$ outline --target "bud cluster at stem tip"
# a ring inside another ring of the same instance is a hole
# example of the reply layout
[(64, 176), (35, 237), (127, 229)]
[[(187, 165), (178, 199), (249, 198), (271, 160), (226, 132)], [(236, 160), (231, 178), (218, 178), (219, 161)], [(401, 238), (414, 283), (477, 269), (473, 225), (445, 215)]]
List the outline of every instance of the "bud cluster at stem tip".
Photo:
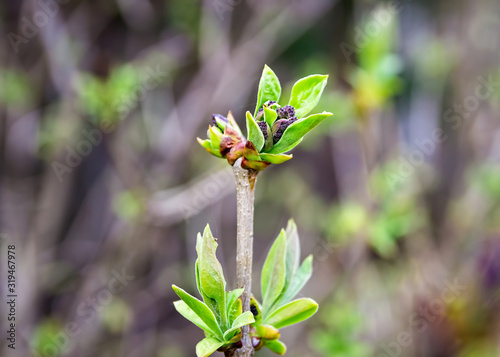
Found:
[(204, 140), (198, 138), (199, 143), (209, 152), (215, 156), (222, 158), (226, 158), (229, 164), (233, 165), (237, 159), (242, 158), (241, 167), (250, 170), (261, 171), (271, 164), (279, 164), (291, 159), (292, 155), (286, 153), (298, 145), (306, 134), (332, 114), (325, 112), (306, 116), (317, 104), (326, 85), (328, 75), (312, 75), (301, 79), (293, 85), (289, 103), (283, 106), (278, 103), (281, 93), (281, 86), (277, 77), (269, 67), (265, 66), (259, 85), (256, 109), (253, 115), (247, 110), (246, 116), (247, 136), (243, 135), (230, 111), (226, 117), (219, 114), (214, 114), (207, 133), (208, 139)]

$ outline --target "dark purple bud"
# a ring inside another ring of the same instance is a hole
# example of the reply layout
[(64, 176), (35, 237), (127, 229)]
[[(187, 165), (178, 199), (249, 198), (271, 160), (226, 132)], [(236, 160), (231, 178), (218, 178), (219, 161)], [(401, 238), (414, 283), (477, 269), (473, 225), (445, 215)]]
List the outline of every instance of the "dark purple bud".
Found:
[(283, 134), (288, 127), (289, 126), (296, 121), (297, 121), (297, 117), (293, 117), (290, 119), (278, 119), (273, 125), (273, 143), (276, 144), (281, 138)]
[(295, 111), (293, 106), (287, 105), (285, 106), (277, 109), (278, 118), (282, 119), (286, 119), (293, 118), (295, 115)]
[(222, 115), (218, 114), (213, 114), (212, 117), (212, 126), (218, 126), (217, 120), (215, 119), (220, 119), (218, 120), (225, 122), (223, 123), (228, 123), (228, 119)]
[(264, 121), (257, 122), (257, 123), (261, 130), (264, 136), (264, 140), (266, 141), (267, 140), (269, 135), (268, 134), (268, 126), (266, 122)]
[(273, 143), (276, 144), (281, 138), (284, 132), (289, 125), (288, 121), (285, 121), (281, 123), (280, 124), (277, 128), (276, 131), (273, 136)]
[(258, 123), (261, 120), (264, 115), (264, 111), (262, 106), (258, 111), (256, 115), (255, 119)]

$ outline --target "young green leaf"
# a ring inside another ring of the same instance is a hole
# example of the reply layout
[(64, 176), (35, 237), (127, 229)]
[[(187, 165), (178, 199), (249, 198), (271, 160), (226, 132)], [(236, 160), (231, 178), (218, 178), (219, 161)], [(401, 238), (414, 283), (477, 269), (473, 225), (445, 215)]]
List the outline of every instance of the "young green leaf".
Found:
[(198, 137), (197, 136), (197, 140), (202, 147), (206, 148), (210, 148), (212, 147), (211, 145), (211, 141), (209, 140), (204, 140)]
[(262, 270), (261, 285), (263, 305), (262, 310), (264, 318), (267, 314), (268, 310), (276, 300), (282, 292), (285, 281), (286, 269), (285, 263), (286, 247), (286, 235), (284, 230), (282, 229), (270, 250), (267, 257)]
[(271, 68), (265, 65), (260, 79), (257, 100), (256, 108), (254, 114), (255, 117), (258, 111), (263, 105), (267, 101), (271, 100), (278, 101), (280, 97), (281, 91), (281, 86), (278, 78)]
[(217, 334), (216, 333), (204, 323), (202, 319), (183, 301), (179, 300), (174, 302), (174, 306), (177, 311), (185, 318), (203, 330), (213, 335)]
[(272, 313), (265, 321), (265, 323), (273, 326), (278, 329), (297, 323), (307, 319), (312, 316), (316, 312), (318, 308), (318, 304), (314, 300), (307, 298), (303, 298), (291, 302), (283, 306), (277, 310)]
[(241, 307), (240, 309), (241, 301), (237, 299), (240, 297), (244, 290), (243, 288), (239, 289), (235, 289), (231, 291), (226, 293), (226, 308), (228, 319), (228, 325), (227, 327), (229, 328), (234, 320), (235, 319), (241, 314)]
[(242, 302), (240, 298), (236, 299), (230, 308), (228, 312), (228, 315), (229, 321), (234, 321), (238, 316), (242, 314)]
[(212, 234), (208, 225), (207, 225), (203, 234), (198, 258), (199, 280), (202, 292), (209, 298), (215, 300), (219, 309), (218, 313), (220, 316), (220, 322), (222, 326), (225, 326), (227, 322), (226, 316), (225, 289), (226, 283), (223, 274), (222, 267), (216, 257), (216, 252), (217, 244)]
[(315, 114), (299, 120), (287, 127), (281, 138), (273, 147), (268, 153), (275, 154), (279, 154), (290, 150), (299, 143), (306, 134), (320, 124), (323, 120), (332, 115), (333, 114), (326, 112)]
[(271, 128), (277, 117), (277, 113), (276, 111), (266, 107), (264, 107), (264, 119), (268, 124)]
[(273, 352), (279, 355), (284, 355), (286, 352), (286, 345), (280, 341), (278, 340), (274, 340), (272, 341), (267, 341), (265, 345), (268, 348)]
[(224, 340), (227, 341), (231, 339), (236, 331), (243, 326), (245, 326), (254, 323), (254, 319), (253, 315), (250, 311), (246, 311), (246, 312), (242, 314), (235, 319), (232, 325), (231, 329), (227, 330), (224, 334)]
[(196, 353), (197, 357), (207, 357), (214, 353), (217, 349), (221, 347), (224, 343), (214, 338), (208, 337), (200, 341), (196, 346)]
[(210, 140), (203, 140), (199, 138), (197, 138), (197, 139), (201, 146), (205, 148), (207, 152), (208, 152), (220, 158), (222, 158), (222, 156), (220, 153), (220, 149), (215, 150), (212, 148), (212, 144)]
[(209, 127), (210, 140), (212, 147), (212, 149), (216, 150), (220, 150), (220, 144), (222, 140), (223, 135), (221, 131), (219, 129), (212, 126)]
[(304, 286), (310, 278), (312, 274), (312, 268), (313, 256), (309, 255), (303, 262), (300, 267), (293, 276), (285, 292), (281, 298), (278, 307), (288, 303), (289, 301), (293, 299)]
[(288, 145), (289, 146), (282, 147), (285, 145), (280, 145), (282, 146), (277, 148), (279, 149), (275, 149), (275, 147), (274, 147), (266, 153), (278, 155), (286, 152), (291, 150), (302, 142), (303, 138), (300, 138), (299, 140), (295, 142)]
[(246, 118), (247, 130), (248, 140), (252, 142), (257, 150), (259, 153), (264, 145), (265, 139), (263, 134), (255, 120), (249, 111), (247, 111), (246, 114)]
[[(218, 310), (216, 301), (207, 296), (203, 291), (201, 287), (199, 268), (199, 259), (197, 259), (195, 263), (195, 270), (196, 282), (198, 290), (202, 298), (205, 303), (212, 311), (216, 316), (218, 314)], [(202, 239), (200, 234), (198, 232), (198, 238), (197, 242), (201, 244)], [(200, 251), (202, 250), (198, 250), (198, 243), (197, 244), (197, 251), (202, 252)], [(200, 248), (201, 249), (201, 245)]]
[(279, 154), (260, 153), (260, 158), (264, 161), (270, 162), (272, 164), (280, 164), (293, 158), (293, 155)]
[(214, 315), (210, 309), (202, 302), (186, 292), (182, 289), (174, 285), (172, 287), (176, 293), (186, 304), (190, 308), (194, 311), (212, 332), (213, 335), (217, 337), (222, 339), (222, 333)]
[(254, 328), (256, 328), (257, 334), (260, 338), (267, 340), (275, 340), (279, 338), (280, 336), (279, 330), (274, 327), (270, 325), (258, 325)]
[(297, 270), (299, 265), (300, 255), (300, 247), (299, 238), (296, 225), (292, 218), (288, 222), (286, 230), (287, 243), (286, 244), (286, 272), (285, 289), (287, 288), (294, 275)]
[(228, 310), (231, 309), (235, 301), (240, 297), (244, 290), (245, 289), (241, 288), (239, 289), (235, 289), (226, 293), (226, 307)]
[(328, 75), (310, 75), (299, 80), (295, 83), (292, 89), (290, 100), (288, 104), (295, 108), (295, 115), (299, 119), (306, 115), (316, 106), (327, 83)]

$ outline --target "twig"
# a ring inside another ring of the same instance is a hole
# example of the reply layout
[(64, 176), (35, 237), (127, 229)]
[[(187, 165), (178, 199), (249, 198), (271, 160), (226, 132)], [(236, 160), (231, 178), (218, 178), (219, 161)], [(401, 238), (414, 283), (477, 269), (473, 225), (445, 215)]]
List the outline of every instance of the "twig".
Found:
[[(251, 171), (241, 168), (241, 158), (233, 165), (233, 171), (236, 179), (237, 195), (237, 287), (245, 289), (241, 297), (242, 301), (243, 312), (250, 311), (251, 281), (252, 271), (253, 233), (254, 209), (254, 194), (257, 172)], [(254, 355), (254, 350), (251, 338), (249, 332), (249, 325), (242, 327), (242, 347), (236, 351), (235, 356), (240, 357), (250, 357)]]

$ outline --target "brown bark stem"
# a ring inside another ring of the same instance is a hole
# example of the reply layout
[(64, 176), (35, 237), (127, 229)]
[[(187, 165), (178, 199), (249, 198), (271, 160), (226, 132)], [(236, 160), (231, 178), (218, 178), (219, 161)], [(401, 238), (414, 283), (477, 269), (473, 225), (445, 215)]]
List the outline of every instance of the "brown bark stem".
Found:
[[(253, 234), (254, 210), (254, 194), (257, 172), (251, 171), (241, 168), (241, 158), (233, 165), (233, 171), (236, 179), (237, 197), (237, 254), (236, 258), (237, 264), (237, 288), (245, 288), (241, 297), (242, 301), (243, 312), (250, 311), (251, 281), (252, 276)], [(249, 332), (249, 325), (242, 327), (242, 347), (234, 352), (236, 357), (250, 357), (254, 355), (254, 350), (251, 338)]]

